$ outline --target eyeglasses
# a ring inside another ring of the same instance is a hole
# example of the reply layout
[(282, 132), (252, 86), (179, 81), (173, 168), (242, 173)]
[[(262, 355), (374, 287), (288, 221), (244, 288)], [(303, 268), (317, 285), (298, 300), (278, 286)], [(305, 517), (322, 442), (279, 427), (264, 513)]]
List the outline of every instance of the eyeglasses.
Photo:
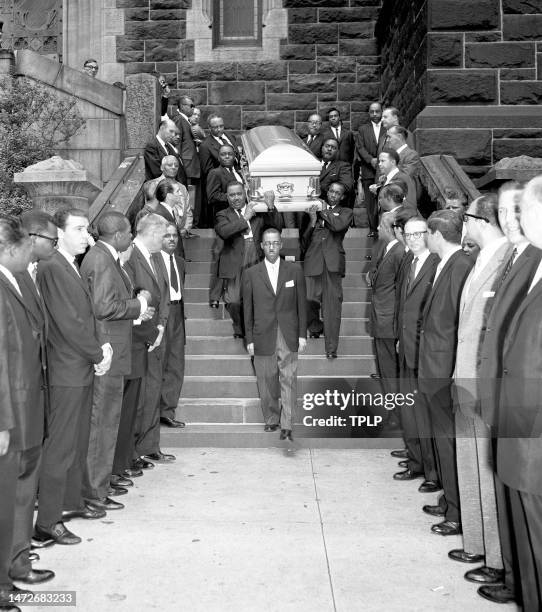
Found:
[(57, 246), (58, 242), (58, 238), (55, 238), (37, 233), (29, 233), (29, 236), (34, 236), (43, 238), (51, 241), (53, 247)]
[(263, 242), (263, 246), (268, 248), (271, 247), (277, 247), (281, 246), (281, 242), (279, 241), (271, 241), (273, 242), (268, 241), (267, 242)]
[(93, 64), (88, 64), (84, 66), (85, 69), (89, 69), (94, 71), (98, 71), (98, 66)]
[(427, 229), (426, 231), (422, 231), (409, 233), (404, 233), (405, 240), (406, 239), (418, 239), (422, 237), (423, 235), (427, 233)]
[(472, 218), (482, 220), (487, 223), (491, 223), (489, 219), (485, 217), (472, 214), (468, 213), (464, 213), (463, 216), (463, 221), (466, 222), (467, 222), (469, 217)]

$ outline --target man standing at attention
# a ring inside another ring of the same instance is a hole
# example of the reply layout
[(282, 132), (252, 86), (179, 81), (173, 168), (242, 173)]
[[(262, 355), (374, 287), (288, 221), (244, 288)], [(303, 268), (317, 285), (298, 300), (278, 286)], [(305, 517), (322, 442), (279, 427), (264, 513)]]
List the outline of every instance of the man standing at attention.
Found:
[(264, 260), (246, 271), (243, 286), (243, 298), (247, 351), (253, 355), (262, 410), (265, 422), (265, 431), (276, 431), (280, 422), (281, 438), (292, 440), (292, 422), (297, 400), (297, 366), (298, 352), (304, 352), (306, 345), (306, 303), (305, 280), (299, 264), (282, 261), (279, 256), (282, 244), (279, 229), (269, 228), (263, 232), (261, 246), (265, 256)]

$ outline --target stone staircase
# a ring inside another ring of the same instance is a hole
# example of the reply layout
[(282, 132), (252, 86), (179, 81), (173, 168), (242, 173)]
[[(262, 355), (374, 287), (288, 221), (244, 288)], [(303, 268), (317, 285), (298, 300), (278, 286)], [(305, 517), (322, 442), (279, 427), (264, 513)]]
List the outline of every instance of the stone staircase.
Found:
[[(162, 429), (162, 446), (267, 447), (270, 443), (270, 434), (264, 434), (256, 381), (252, 364), (242, 341), (233, 338), (231, 321), (223, 304), (216, 310), (208, 307), (208, 290), (213, 230), (197, 230), (200, 237), (185, 241), (186, 255), (188, 259), (185, 286), (185, 299), (187, 338), (185, 380), (176, 416), (188, 423), (185, 430)], [(338, 360), (326, 360), (323, 338), (309, 339), (306, 353), (300, 356), (298, 374), (299, 380), (305, 381), (317, 378), (355, 378), (367, 376), (375, 370), (371, 341), (366, 331), (367, 311), (369, 296), (362, 275), (368, 265), (366, 257), (370, 252), (371, 242), (366, 237), (367, 230), (351, 228), (344, 240), (348, 267), (343, 283), (344, 298)], [(298, 250), (297, 230), (283, 230), (283, 254), (296, 254)], [(325, 446), (348, 446), (348, 440), (328, 440)], [(353, 440), (351, 446), (360, 446), (360, 440)]]

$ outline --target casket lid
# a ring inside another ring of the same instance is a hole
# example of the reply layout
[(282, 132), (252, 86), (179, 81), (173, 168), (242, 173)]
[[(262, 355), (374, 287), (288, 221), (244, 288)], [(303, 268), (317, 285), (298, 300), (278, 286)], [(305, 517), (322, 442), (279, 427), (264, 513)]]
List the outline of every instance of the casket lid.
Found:
[(252, 129), (242, 135), (242, 141), (249, 168), (250, 173), (257, 175), (261, 173), (270, 174), (283, 173), (302, 174), (319, 174), (321, 169), (321, 163), (305, 145), (299, 136), (289, 129), (282, 126), (260, 126)]

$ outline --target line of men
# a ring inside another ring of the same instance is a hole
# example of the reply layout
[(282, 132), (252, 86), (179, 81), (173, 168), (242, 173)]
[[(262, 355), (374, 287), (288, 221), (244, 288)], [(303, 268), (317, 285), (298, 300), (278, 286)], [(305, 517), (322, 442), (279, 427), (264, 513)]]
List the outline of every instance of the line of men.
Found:
[[(27, 592), (15, 584), (36, 585), (54, 579), (53, 570), (32, 568), (32, 562), (39, 561), (37, 550), (54, 544), (73, 545), (82, 542), (64, 523), (76, 519), (98, 519), (125, 506), (112, 498), (126, 494), (134, 479), (157, 464), (175, 461), (175, 457), (160, 452), (160, 414), (174, 416), (184, 377), (185, 324), (183, 295), (184, 261), (177, 253), (178, 227), (157, 214), (142, 211), (136, 220), (137, 235), (132, 239), (131, 223), (122, 213), (105, 212), (97, 222), (98, 240), (91, 248), (87, 213), (77, 209), (63, 209), (52, 216), (36, 210), (23, 213), (20, 218), (0, 217), (0, 375), (4, 397), (0, 409), (0, 610), (19, 610), (9, 599)], [(37, 517), (32, 524), (37, 499)]]
[[(450, 550), (448, 557), (457, 562), (482, 565), (466, 572), (465, 579), (479, 585), (478, 594), (496, 603), (519, 602), (527, 612), (542, 610), (542, 431), (540, 413), (542, 394), (541, 378), (542, 288), (542, 176), (524, 186), (517, 183), (504, 184), (499, 193), (479, 196), (460, 213), (455, 210), (437, 210), (426, 220), (404, 205), (383, 211), (378, 232), (384, 246), (370, 276), (372, 290), (371, 333), (374, 338), (378, 372), (385, 390), (416, 393), (416, 405), (398, 409), (406, 449), (391, 452), (405, 469), (393, 475), (398, 482), (423, 478), (419, 491), (426, 494), (443, 490), (436, 505), (423, 505), (423, 512), (444, 519), (430, 530), (443, 536), (462, 534), (463, 548)], [(479, 247), (477, 258), (467, 254), (461, 248), (462, 233)]]

